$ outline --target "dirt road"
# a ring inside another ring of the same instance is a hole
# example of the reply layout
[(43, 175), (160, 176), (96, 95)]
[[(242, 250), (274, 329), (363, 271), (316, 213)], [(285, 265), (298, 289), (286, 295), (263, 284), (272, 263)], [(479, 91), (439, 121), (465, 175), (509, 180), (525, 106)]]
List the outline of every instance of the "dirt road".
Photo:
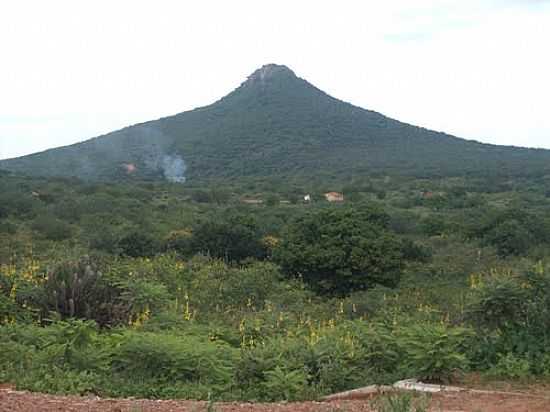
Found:
[[(9, 388), (0, 388), (0, 412), (51, 412), (55, 411), (82, 412), (198, 412), (207, 411), (207, 402), (166, 400), (102, 399), (95, 397), (61, 396), (46, 395), (13, 390)], [(466, 393), (455, 393), (435, 394), (432, 399), (431, 410), (439, 412), (456, 412), (460, 411), (475, 412), (550, 412), (550, 398), (545, 398), (542, 394), (521, 396), (517, 395)], [(317, 402), (283, 403), (264, 404), (258, 403), (218, 403), (214, 404), (214, 410), (218, 412), (318, 412), (373, 412), (368, 400), (356, 400), (325, 403)]]

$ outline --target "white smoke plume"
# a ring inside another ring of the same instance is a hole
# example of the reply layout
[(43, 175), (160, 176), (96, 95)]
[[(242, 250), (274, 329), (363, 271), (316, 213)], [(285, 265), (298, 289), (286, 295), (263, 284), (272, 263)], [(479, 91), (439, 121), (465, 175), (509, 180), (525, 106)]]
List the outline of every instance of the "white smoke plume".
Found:
[(161, 165), (164, 175), (166, 179), (172, 182), (179, 183), (184, 183), (186, 179), (184, 175), (186, 168), (185, 162), (181, 156), (177, 155), (164, 155), (162, 159)]
[(140, 151), (144, 153), (143, 161), (147, 171), (161, 173), (167, 181), (178, 183), (183, 183), (186, 181), (185, 172), (187, 167), (183, 158), (179, 155), (175, 153), (173, 148), (174, 138), (166, 135), (157, 128), (142, 124), (139, 128), (135, 128), (130, 131), (132, 144), (138, 146)]

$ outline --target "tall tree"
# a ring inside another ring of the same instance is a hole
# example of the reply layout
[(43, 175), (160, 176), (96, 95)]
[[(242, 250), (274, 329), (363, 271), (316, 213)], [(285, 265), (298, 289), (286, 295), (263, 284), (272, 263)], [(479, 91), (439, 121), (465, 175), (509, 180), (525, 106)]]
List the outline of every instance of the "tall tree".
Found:
[(384, 212), (374, 208), (363, 207), (361, 208), (332, 208), (309, 214), (296, 220), (287, 227), (280, 242), (274, 252), (274, 258), (288, 275), (299, 276), (318, 293), (343, 296), (353, 291), (367, 289), (378, 284), (393, 287), (399, 282), (402, 265), (402, 242), (388, 230), (388, 217)]

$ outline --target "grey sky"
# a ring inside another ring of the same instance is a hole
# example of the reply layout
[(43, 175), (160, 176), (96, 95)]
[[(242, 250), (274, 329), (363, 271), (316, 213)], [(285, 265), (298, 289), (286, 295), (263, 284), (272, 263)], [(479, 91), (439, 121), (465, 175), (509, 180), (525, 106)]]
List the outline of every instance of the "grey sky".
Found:
[(483, 142), (550, 148), (550, 0), (426, 0), (362, 1), (280, 0), (275, 2), (203, 0), (199, 1), (8, 0), (0, 4), (0, 159), (76, 142), (135, 123), (169, 115), (211, 103), (237, 87), (252, 71), (266, 63), (286, 64), (299, 75), (335, 97), (407, 122)]

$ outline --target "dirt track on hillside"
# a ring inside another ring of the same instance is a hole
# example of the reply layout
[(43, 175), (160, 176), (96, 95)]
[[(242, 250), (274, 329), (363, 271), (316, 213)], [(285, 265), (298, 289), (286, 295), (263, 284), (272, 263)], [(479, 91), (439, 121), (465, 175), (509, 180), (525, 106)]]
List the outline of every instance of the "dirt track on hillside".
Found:
[[(55, 411), (82, 412), (199, 412), (207, 410), (207, 402), (166, 400), (105, 399), (94, 397), (56, 396), (32, 393), (5, 388), (0, 390), (0, 412), (51, 412)], [(548, 398), (539, 393), (535, 395), (486, 394), (466, 392), (437, 394), (432, 397), (431, 411), (456, 412), (461, 411), (478, 412), (550, 412), (550, 393)], [(353, 400), (355, 401), (283, 403), (264, 404), (236, 403), (216, 403), (214, 409), (218, 412), (265, 412), (269, 411), (280, 412), (372, 412), (368, 400)]]

